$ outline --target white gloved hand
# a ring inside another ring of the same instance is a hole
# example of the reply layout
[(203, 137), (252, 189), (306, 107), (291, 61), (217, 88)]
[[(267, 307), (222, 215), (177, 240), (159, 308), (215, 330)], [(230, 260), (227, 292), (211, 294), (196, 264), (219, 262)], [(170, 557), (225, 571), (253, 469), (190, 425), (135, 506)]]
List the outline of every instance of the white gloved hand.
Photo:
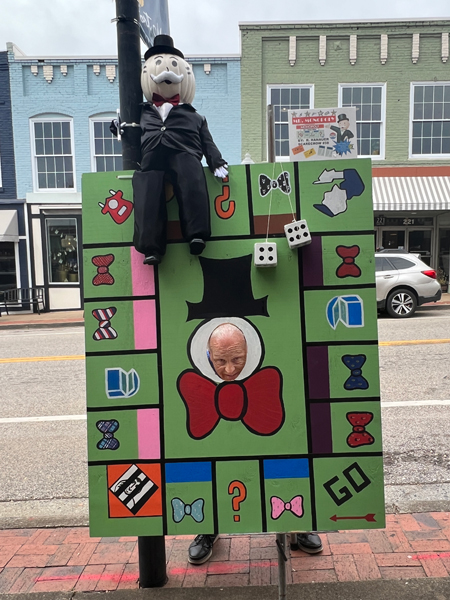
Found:
[(228, 171), (227, 169), (228, 165), (224, 165), (215, 169), (214, 174), (215, 176), (223, 179), (224, 178), (228, 176)]

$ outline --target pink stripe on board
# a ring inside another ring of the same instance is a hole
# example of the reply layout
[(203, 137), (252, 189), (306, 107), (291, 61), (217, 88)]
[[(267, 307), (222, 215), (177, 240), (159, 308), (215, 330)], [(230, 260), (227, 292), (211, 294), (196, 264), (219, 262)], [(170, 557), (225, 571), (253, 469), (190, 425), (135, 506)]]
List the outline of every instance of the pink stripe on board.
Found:
[(143, 264), (144, 255), (137, 252), (134, 247), (131, 247), (131, 260), (132, 282), (132, 292), (133, 296), (155, 295), (154, 272), (154, 268), (155, 267)]
[(138, 409), (137, 412), (138, 434), (138, 455), (139, 459), (159, 459), (161, 454), (160, 449), (160, 432), (159, 409)]
[(135, 350), (155, 349), (157, 346), (156, 313), (155, 300), (135, 300), (133, 303), (134, 325), (134, 334)]

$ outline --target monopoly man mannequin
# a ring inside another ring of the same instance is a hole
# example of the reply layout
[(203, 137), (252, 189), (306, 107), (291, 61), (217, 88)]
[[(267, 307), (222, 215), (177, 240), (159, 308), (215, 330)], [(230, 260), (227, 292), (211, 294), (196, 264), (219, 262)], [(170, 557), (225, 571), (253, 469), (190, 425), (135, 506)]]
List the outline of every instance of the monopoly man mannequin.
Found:
[(193, 72), (180, 51), (174, 47), (172, 38), (167, 35), (157, 35), (153, 47), (148, 49), (144, 55), (145, 61), (141, 76), (141, 86), (148, 102), (143, 105), (141, 120), (141, 170), (134, 173), (133, 182), (135, 230), (133, 242), (136, 250), (145, 255), (144, 264), (158, 264), (166, 251), (166, 233), (167, 217), (164, 180), (166, 175), (172, 183), (179, 206), (179, 214), (183, 237), (189, 243), (191, 255), (201, 254), (210, 235), (210, 220), (209, 199), (204, 172), (201, 160), (204, 155), (211, 172), (222, 178), (228, 174), (226, 164), (212, 138), (205, 118), (198, 114), (191, 105), (195, 92), (195, 81)]

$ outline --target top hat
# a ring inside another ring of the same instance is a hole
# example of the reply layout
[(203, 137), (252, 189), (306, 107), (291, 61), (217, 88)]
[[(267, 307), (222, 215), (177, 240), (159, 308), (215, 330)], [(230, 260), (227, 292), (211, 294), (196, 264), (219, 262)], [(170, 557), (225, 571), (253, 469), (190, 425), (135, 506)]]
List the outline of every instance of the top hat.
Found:
[(174, 47), (174, 43), (172, 37), (166, 34), (163, 34), (155, 36), (153, 46), (146, 51), (144, 55), (144, 59), (145, 61), (150, 57), (157, 54), (169, 54), (178, 56), (184, 59), (184, 56), (182, 52)]
[(251, 277), (251, 268), (252, 254), (230, 259), (215, 259), (199, 257), (200, 264), (203, 272), (204, 286), (203, 299), (198, 303), (187, 302), (188, 308), (188, 321), (194, 319), (209, 319), (221, 317), (242, 317), (258, 315), (268, 317), (267, 306), (267, 296), (255, 300), (253, 295)]
[[(346, 114), (345, 113), (341, 113), (343, 114), (338, 115), (337, 123), (338, 121), (338, 123), (344, 120), (349, 120)], [(156, 41), (156, 38), (155, 39)]]

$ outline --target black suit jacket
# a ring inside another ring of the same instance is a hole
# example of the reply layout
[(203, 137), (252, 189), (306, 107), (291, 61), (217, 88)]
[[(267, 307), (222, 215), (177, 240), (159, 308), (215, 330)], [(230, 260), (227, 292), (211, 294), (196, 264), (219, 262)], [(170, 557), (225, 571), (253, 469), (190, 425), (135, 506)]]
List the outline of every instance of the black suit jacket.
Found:
[(142, 130), (141, 143), (142, 155), (153, 150), (160, 144), (173, 149), (187, 152), (197, 157), (200, 162), (204, 154), (207, 163), (212, 173), (218, 167), (227, 164), (213, 140), (205, 118), (197, 113), (195, 109), (189, 104), (183, 104), (172, 108), (164, 122), (152, 103), (145, 103), (143, 106), (140, 125)]

